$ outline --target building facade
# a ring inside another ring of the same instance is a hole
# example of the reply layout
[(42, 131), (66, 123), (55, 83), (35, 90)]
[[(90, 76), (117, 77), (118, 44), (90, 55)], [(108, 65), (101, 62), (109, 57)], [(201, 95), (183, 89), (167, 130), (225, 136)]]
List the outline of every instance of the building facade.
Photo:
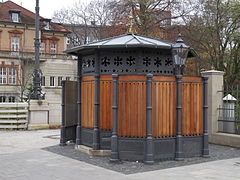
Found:
[[(32, 74), (34, 66), (34, 49), (35, 27), (35, 14), (32, 12), (10, 1), (0, 3), (0, 102), (16, 102), (28, 99), (32, 84)], [(40, 55), (40, 67), (42, 71), (42, 88), (45, 93), (46, 100), (49, 102), (49, 125), (56, 125), (60, 124), (61, 118), (61, 80), (73, 80), (76, 78), (77, 70), (76, 60), (62, 52), (67, 48), (67, 36), (70, 32), (69, 30), (58, 24), (51, 22), (51, 19), (46, 19), (40, 16), (40, 28), (41, 26), (40, 35), (41, 42)]]

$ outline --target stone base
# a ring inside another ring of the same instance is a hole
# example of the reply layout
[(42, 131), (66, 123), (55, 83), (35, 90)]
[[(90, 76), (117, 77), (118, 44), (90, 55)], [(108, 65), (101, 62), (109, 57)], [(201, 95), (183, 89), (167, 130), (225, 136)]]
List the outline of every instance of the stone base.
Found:
[(111, 151), (109, 150), (94, 150), (90, 147), (89, 147), (82, 145), (77, 145), (76, 144), (75, 149), (80, 151), (81, 152), (85, 153), (92, 156), (109, 156), (111, 155)]
[(47, 124), (28, 124), (28, 130), (37, 130), (44, 129), (48, 129), (51, 127)]
[(47, 101), (45, 100), (37, 101), (39, 100), (30, 100), (29, 105), (29, 119), (28, 130), (46, 129), (49, 129), (49, 118), (48, 120), (49, 114), (49, 105)]
[(240, 135), (233, 134), (223, 133), (214, 133), (216, 134), (211, 134), (209, 137), (209, 142), (215, 144), (224, 145), (234, 147), (240, 148)]

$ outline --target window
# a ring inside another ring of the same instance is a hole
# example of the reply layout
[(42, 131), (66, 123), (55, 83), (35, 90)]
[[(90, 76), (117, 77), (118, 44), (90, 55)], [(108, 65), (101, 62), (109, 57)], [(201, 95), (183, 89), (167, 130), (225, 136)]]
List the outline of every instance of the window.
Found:
[(6, 84), (7, 82), (7, 77), (6, 74), (7, 76), (6, 69), (5, 67), (0, 67), (0, 84)]
[(45, 86), (45, 76), (41, 76), (41, 86)]
[(66, 40), (66, 44), (69, 45), (70, 43), (70, 37), (67, 37)]
[(58, 77), (58, 86), (61, 86), (62, 81), (62, 77)]
[(9, 68), (9, 84), (16, 84), (16, 68)]
[(45, 42), (41, 42), (40, 47), (40, 53), (43, 53), (44, 55), (45, 51), (46, 47), (45, 49), (46, 45)]
[(51, 43), (50, 46), (50, 53), (52, 54), (56, 54), (57, 52), (57, 44), (55, 43)]
[(54, 86), (54, 84), (55, 78), (51, 76), (50, 79), (50, 86)]
[(11, 40), (11, 51), (16, 51), (14, 52), (19, 51), (19, 37), (12, 37)]
[(46, 30), (50, 30), (50, 22), (44, 22), (45, 26), (44, 29)]
[(9, 96), (8, 98), (8, 102), (10, 102), (14, 103), (16, 100), (17, 99), (13, 96)]
[(66, 81), (70, 81), (72, 79), (70, 77), (66, 77)]
[(0, 103), (6, 102), (6, 96), (0, 96)]
[(11, 15), (13, 23), (14, 22), (19, 22), (19, 13), (13, 13)]

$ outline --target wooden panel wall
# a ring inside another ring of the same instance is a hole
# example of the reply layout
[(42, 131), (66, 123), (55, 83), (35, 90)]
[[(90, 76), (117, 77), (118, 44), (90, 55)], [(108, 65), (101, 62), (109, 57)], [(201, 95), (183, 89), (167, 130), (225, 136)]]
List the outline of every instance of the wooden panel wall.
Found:
[(153, 137), (157, 138), (162, 137), (171, 137), (176, 135), (176, 86), (175, 77), (173, 76), (155, 76), (153, 77), (152, 90), (152, 133)]
[[(119, 90), (118, 103), (119, 107), (118, 112), (118, 132), (120, 137), (146, 137), (146, 81), (146, 76), (137, 76), (133, 75), (131, 76), (120, 76), (119, 79)], [(143, 82), (136, 82), (138, 81), (145, 81)]]
[(185, 136), (189, 136), (198, 135), (202, 134), (203, 128), (202, 129), (203, 119), (203, 86), (201, 77), (183, 77), (182, 92), (182, 134)]
[(112, 90), (112, 76), (110, 75), (101, 75), (100, 78), (100, 129), (103, 130), (112, 130)]
[[(118, 132), (120, 137), (146, 137), (146, 76), (140, 75), (119, 76), (118, 103)], [(174, 76), (154, 76), (152, 86), (152, 133), (154, 138), (168, 137), (176, 136), (176, 81)], [(182, 92), (182, 132), (184, 136), (198, 135), (202, 134), (202, 127), (203, 117), (202, 112), (203, 100), (202, 79), (199, 77), (183, 77)], [(112, 75), (102, 75), (100, 78), (100, 121), (99, 125), (101, 130), (112, 130)], [(89, 76), (87, 77), (83, 77), (82, 82), (82, 94), (81, 98), (82, 108), (82, 127), (89, 128), (93, 128), (94, 124), (94, 76)]]
[(94, 126), (94, 88), (95, 85), (94, 80), (94, 76), (84, 76), (82, 77), (81, 92), (81, 109), (82, 107), (81, 116), (81, 121), (82, 127), (87, 128), (93, 128)]

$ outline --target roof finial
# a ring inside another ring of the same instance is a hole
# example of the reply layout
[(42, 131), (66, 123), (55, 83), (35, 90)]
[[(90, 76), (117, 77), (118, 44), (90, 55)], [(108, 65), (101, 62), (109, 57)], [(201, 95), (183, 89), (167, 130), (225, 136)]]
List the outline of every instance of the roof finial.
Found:
[(130, 22), (127, 24), (129, 26), (128, 31), (128, 33), (133, 34), (134, 33), (133, 26), (133, 17), (131, 14), (129, 17)]
[(182, 38), (183, 37), (181, 33), (179, 33), (178, 36), (177, 43), (183, 43), (184, 42)]
[(129, 26), (128, 33), (133, 33), (133, 16), (131, 14), (129, 17), (130, 21), (128, 25)]

